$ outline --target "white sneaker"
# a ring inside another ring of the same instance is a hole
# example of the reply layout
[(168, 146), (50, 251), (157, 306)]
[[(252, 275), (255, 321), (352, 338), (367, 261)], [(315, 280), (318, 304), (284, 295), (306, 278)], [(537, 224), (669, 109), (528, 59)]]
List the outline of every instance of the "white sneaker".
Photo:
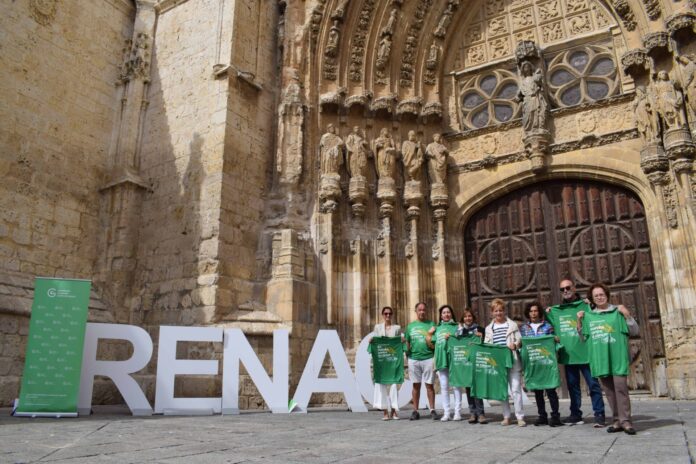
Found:
[(462, 419), (461, 414), (459, 413), (455, 413), (453, 419), (453, 421), (461, 421)]
[(450, 412), (446, 412), (446, 414), (445, 412), (440, 420), (443, 422), (446, 422), (450, 420), (449, 413)]

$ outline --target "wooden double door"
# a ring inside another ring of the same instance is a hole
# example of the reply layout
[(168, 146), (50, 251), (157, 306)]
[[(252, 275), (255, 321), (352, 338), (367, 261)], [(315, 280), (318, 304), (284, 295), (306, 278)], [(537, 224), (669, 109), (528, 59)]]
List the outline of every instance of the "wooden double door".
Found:
[(653, 369), (657, 359), (664, 357), (664, 347), (652, 260), (644, 209), (638, 198), (629, 190), (613, 185), (586, 181), (563, 180), (539, 183), (515, 191), (485, 206), (472, 217), (465, 230), (465, 250), (470, 304), (480, 322), (490, 321), (488, 305), (493, 298), (505, 299), (510, 317), (517, 320), (524, 320), (524, 306), (531, 301), (540, 301), (544, 307), (561, 302), (559, 283), (565, 276), (573, 279), (582, 297), (592, 283), (601, 282), (610, 286), (612, 302), (624, 304), (634, 312), (641, 328), (641, 337), (631, 340), (632, 363), (629, 383), (632, 389), (652, 389), (655, 381)]

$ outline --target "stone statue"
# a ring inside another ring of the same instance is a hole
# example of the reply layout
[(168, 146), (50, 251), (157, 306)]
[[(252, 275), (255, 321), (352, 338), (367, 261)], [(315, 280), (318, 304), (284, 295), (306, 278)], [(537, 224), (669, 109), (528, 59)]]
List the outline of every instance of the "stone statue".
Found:
[(441, 17), (435, 30), (433, 33), (436, 37), (444, 38), (446, 34), (449, 25), (452, 19), (453, 11), (453, 6), (450, 2), (447, 6), (446, 10)]
[(397, 153), (394, 142), (387, 128), (381, 128), (380, 135), (374, 142), (375, 152), (377, 160), (377, 168), (378, 176), (381, 178), (385, 177), (394, 178), (395, 170), (395, 164)]
[(338, 174), (340, 167), (343, 163), (343, 157), (344, 143), (340, 137), (336, 133), (335, 127), (331, 123), (327, 127), (327, 132), (320, 138), (321, 166), (321, 174)]
[(398, 17), (398, 10), (395, 8), (391, 10), (391, 11), (386, 25), (382, 28), (380, 32), (380, 36), (387, 36), (385, 35), (393, 36), (395, 31), (396, 24)]
[(402, 143), (401, 149), (406, 175), (408, 181), (421, 181), (421, 170), (424, 159), (424, 155), (421, 143), (417, 140), (415, 131), (412, 130), (408, 132), (408, 139)]
[(690, 109), (696, 116), (696, 63), (693, 58), (693, 56), (677, 56), (676, 60), (680, 65), (682, 73), (682, 88), (686, 95)]
[(348, 5), (350, 1), (351, 0), (340, 0), (338, 3), (331, 16), (331, 18), (335, 20), (343, 18)]
[(338, 53), (338, 51), (340, 36), (339, 28), (336, 20), (334, 24), (331, 28), (329, 33), (328, 40), (325, 52), (326, 56), (335, 57)]
[(429, 49), (429, 50), (426, 62), (426, 69), (433, 70), (437, 67), (437, 63), (439, 58), (439, 50), (440, 52), (439, 46), (434, 42)]
[(632, 107), (637, 128), (642, 139), (646, 143), (651, 143), (656, 141), (659, 135), (659, 124), (654, 102), (654, 96), (647, 92), (639, 86), (636, 90), (636, 95), (632, 103)]
[(437, 133), (433, 135), (433, 142), (428, 145), (426, 149), (426, 156), (428, 160), (428, 171), (431, 184), (442, 183), (446, 182), (448, 149), (441, 143), (442, 139), (441, 134)]
[(367, 143), (361, 134), (359, 126), (355, 126), (352, 133), (346, 138), (346, 146), (348, 154), (348, 165), (349, 173), (352, 178), (360, 176), (365, 177), (366, 175), (367, 161), (369, 154), (369, 148)]
[(522, 103), (522, 124), (525, 134), (546, 131), (548, 111), (548, 103), (544, 94), (544, 87), (541, 69), (534, 71), (531, 62), (525, 61), (521, 64), (520, 71), (520, 75), (519, 90), (517, 100)]
[(380, 40), (376, 64), (378, 69), (384, 69), (388, 61), (391, 50), (392, 42), (391, 36), (387, 35)]
[(657, 73), (656, 80), (653, 81), (653, 93), (656, 97), (657, 111), (662, 118), (666, 126), (666, 129), (671, 129), (684, 127), (686, 123), (682, 108), (683, 102), (683, 97), (676, 89), (673, 82), (666, 71), (662, 70)]

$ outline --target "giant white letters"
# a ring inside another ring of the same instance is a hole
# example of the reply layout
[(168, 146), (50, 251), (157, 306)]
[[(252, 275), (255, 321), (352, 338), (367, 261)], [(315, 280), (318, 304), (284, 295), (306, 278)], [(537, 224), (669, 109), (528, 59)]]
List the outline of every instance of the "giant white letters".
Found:
[(184, 374), (195, 375), (217, 375), (219, 370), (217, 360), (185, 360), (176, 359), (177, 341), (222, 342), (223, 328), (205, 327), (186, 327), (160, 326), (156, 388), (155, 413), (162, 413), (169, 412), (183, 414), (210, 413), (221, 413), (221, 398), (174, 398), (174, 391), (175, 376)]
[[(143, 329), (137, 326), (127, 325), (96, 323), (88, 323), (86, 327), (83, 356), (78, 407), (79, 414), (89, 414), (91, 409), (94, 376), (98, 375), (111, 378), (118, 390), (125, 400), (133, 415), (152, 415), (152, 409), (141, 388), (130, 374), (143, 369), (150, 361), (153, 350), (153, 343), (148, 333)], [(129, 341), (133, 347), (133, 353), (130, 359), (123, 361), (101, 361), (96, 359), (99, 339), (119, 339)]]
[(240, 329), (226, 329), (224, 340), (223, 377), (223, 387), (222, 410), (223, 414), (234, 414), (239, 413), (239, 364), (243, 363), (249, 375), (272, 412), (277, 413), (288, 413), (289, 352), (289, 332), (285, 330), (275, 330), (273, 334), (274, 343), (273, 356), (273, 380), (271, 380), (243, 333)]

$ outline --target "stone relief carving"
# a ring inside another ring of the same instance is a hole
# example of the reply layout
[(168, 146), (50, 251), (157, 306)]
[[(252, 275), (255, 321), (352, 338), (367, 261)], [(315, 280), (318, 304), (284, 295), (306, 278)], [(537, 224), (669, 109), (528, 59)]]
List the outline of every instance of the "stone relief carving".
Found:
[(588, 5), (587, 0), (566, 0), (566, 8), (569, 13), (574, 13), (580, 11), (582, 11), (588, 8)]
[(542, 26), (542, 34), (544, 42), (548, 43), (560, 40), (564, 38), (562, 23), (560, 20), (556, 22), (552, 23)]
[(634, 14), (627, 0), (612, 0), (612, 5), (624, 24), (624, 27), (629, 31), (634, 31), (637, 25)]
[(44, 26), (48, 26), (54, 19), (57, 11), (58, 0), (30, 0), (29, 7), (30, 5), (30, 13), (33, 19), (38, 23)]
[(387, 23), (380, 31), (380, 36), (387, 36), (385, 35), (393, 36), (398, 18), (398, 10), (395, 8), (393, 8), (390, 13)]
[(335, 20), (329, 32), (326, 48), (324, 53), (325, 57), (323, 65), (323, 75), (326, 80), (337, 80), (337, 61), (336, 57), (338, 56), (340, 43), (340, 34), (339, 21)]
[(426, 62), (426, 68), (429, 70), (436, 70), (438, 62), (440, 53), (440, 48), (437, 43), (433, 42), (430, 46)]
[(594, 14), (597, 26), (601, 28), (611, 25), (611, 21), (604, 10), (595, 3), (592, 3), (592, 10)]
[(514, 30), (521, 29), (530, 26), (534, 25), (534, 18), (531, 7), (512, 13), (512, 21)]
[(348, 165), (349, 175), (352, 177), (366, 177), (367, 173), (368, 157), (371, 155), (367, 141), (363, 137), (359, 127), (355, 126), (352, 133), (346, 138), (346, 146), (348, 154)]
[(491, 17), (505, 12), (505, 0), (486, 0), (485, 6), (486, 16)]
[(147, 33), (141, 32), (135, 36), (135, 40), (126, 40), (123, 50), (124, 56), (124, 61), (122, 65), (119, 80), (120, 83), (125, 83), (133, 79), (142, 78), (147, 82), (149, 81), (150, 57), (150, 37)]
[(433, 135), (433, 141), (426, 148), (426, 155), (428, 163), (428, 172), (431, 184), (440, 183), (444, 184), (446, 182), (448, 150), (442, 143), (442, 138), (441, 134), (437, 133)]
[(482, 27), (480, 23), (470, 25), (467, 35), (467, 43), (474, 43), (483, 40), (483, 36)]
[(478, 45), (471, 47), (467, 50), (466, 57), (466, 64), (470, 66), (482, 63), (485, 61), (485, 50), (484, 45)]
[(655, 101), (655, 97), (651, 92), (647, 92), (638, 86), (632, 106), (634, 116), (637, 129), (644, 143), (653, 143), (657, 141), (659, 136), (659, 124)]
[(386, 67), (391, 52), (392, 42), (391, 36), (387, 35), (380, 40), (378, 50), (377, 59), (376, 63), (377, 69), (382, 70)]
[(649, 19), (654, 21), (660, 17), (661, 13), (661, 8), (660, 4), (658, 0), (643, 0), (643, 4), (645, 5), (645, 10), (647, 15)]
[(516, 43), (522, 41), (536, 41), (536, 33), (534, 28), (530, 28), (532, 29), (527, 29), (522, 31), (516, 32), (513, 37), (514, 37), (514, 42)]
[(396, 149), (395, 145), (388, 128), (381, 128), (380, 135), (374, 142), (374, 151), (376, 155), (378, 176), (381, 178), (385, 177), (394, 178), (395, 173), (396, 161), (398, 153)]
[(511, 53), (510, 48), (509, 37), (503, 37), (501, 38), (490, 41), (490, 55), (491, 59), (501, 58), (510, 54)]
[(493, 18), (488, 21), (488, 28), (487, 30), (489, 37), (493, 37), (499, 35), (508, 33), (507, 23), (507, 19), (504, 15), (500, 17)]
[(406, 175), (407, 181), (421, 181), (421, 172), (424, 159), (424, 155), (421, 143), (417, 140), (415, 131), (412, 130), (408, 132), (408, 139), (402, 143), (401, 149), (402, 155), (402, 159), (404, 166), (404, 171)]
[(400, 77), (400, 85), (406, 88), (412, 87), (413, 83), (413, 78), (414, 68), (421, 31), (424, 24), (424, 20), (427, 13), (432, 7), (433, 0), (419, 0), (414, 13), (414, 18), (408, 27), (406, 35), (404, 50), (401, 58)]
[(584, 13), (573, 17), (568, 20), (568, 24), (569, 30), (572, 35), (576, 35), (584, 33), (592, 30), (591, 20), (588, 13)]
[(320, 140), (320, 149), (321, 153), (320, 160), (320, 167), (322, 175), (338, 175), (340, 167), (343, 165), (343, 154), (345, 146), (343, 140), (336, 134), (336, 130), (333, 124), (329, 124), (327, 127), (327, 132), (323, 134)]
[(663, 70), (658, 72), (656, 77), (651, 86), (651, 93), (656, 96), (656, 100), (657, 112), (661, 117), (666, 126), (666, 130), (677, 128), (681, 128), (685, 126), (686, 122), (683, 110), (683, 99), (680, 93), (676, 89), (674, 83), (669, 77), (668, 73)]
[(537, 7), (538, 14), (541, 22), (547, 22), (557, 18), (561, 16), (561, 11), (560, 7), (559, 0), (552, 0), (552, 1), (540, 4)]
[(365, 0), (360, 11), (358, 22), (350, 44), (351, 50), (349, 70), (349, 78), (354, 82), (361, 82), (363, 74), (363, 67), (367, 35), (372, 19), (372, 15), (376, 4), (376, 0)]
[(341, 20), (343, 19), (348, 6), (350, 0), (340, 0), (331, 15), (331, 18), (335, 20)]
[(310, 35), (312, 44), (315, 44), (317, 40), (321, 26), (321, 22), (323, 18), (324, 6), (327, 0), (319, 0), (317, 4), (312, 11), (309, 28), (310, 28)]

